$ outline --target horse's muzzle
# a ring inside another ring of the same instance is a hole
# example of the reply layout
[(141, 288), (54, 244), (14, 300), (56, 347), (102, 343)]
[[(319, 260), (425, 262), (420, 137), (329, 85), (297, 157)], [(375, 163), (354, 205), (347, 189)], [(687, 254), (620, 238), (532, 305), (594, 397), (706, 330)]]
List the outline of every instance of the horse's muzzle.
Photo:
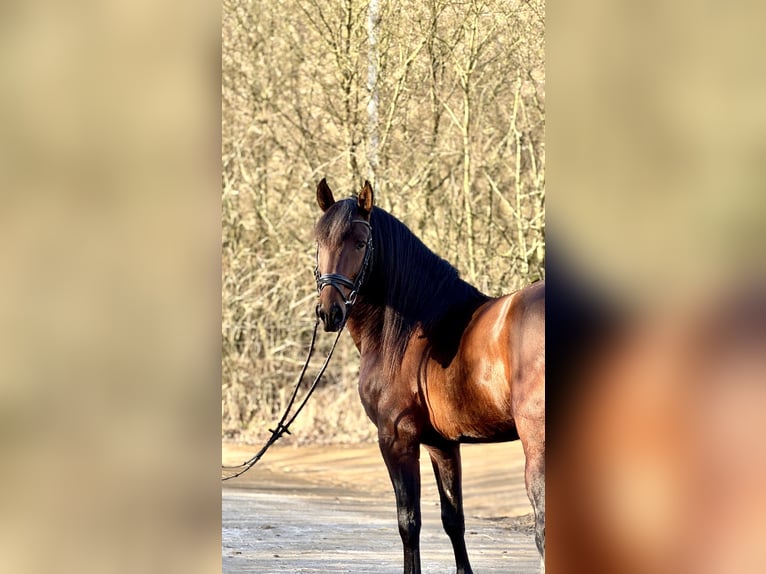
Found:
[(330, 306), (329, 312), (327, 311), (320, 305), (318, 309), (318, 314), (326, 332), (337, 332), (342, 327), (344, 319), (344, 310), (338, 302), (333, 302)]

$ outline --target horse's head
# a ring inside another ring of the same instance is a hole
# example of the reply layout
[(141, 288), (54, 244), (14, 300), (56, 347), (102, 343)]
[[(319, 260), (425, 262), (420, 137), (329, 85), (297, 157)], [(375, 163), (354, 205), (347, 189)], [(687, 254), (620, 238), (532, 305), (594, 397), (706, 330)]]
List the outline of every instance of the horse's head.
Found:
[(324, 213), (317, 223), (315, 230), (317, 245), (317, 261), (315, 273), (319, 298), (317, 313), (323, 323), (325, 331), (337, 331), (342, 328), (364, 282), (369, 275), (372, 259), (372, 233), (370, 217), (373, 206), (373, 189), (367, 181), (357, 197), (336, 202), (326, 180), (322, 179), (317, 188), (317, 203)]

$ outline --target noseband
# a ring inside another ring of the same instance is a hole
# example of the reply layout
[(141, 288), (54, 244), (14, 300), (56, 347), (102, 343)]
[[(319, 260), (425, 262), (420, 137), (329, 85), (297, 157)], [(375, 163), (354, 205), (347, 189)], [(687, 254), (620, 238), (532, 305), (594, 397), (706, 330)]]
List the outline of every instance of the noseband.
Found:
[[(333, 287), (339, 292), (345, 303), (347, 312), (356, 301), (359, 291), (362, 287), (370, 269), (373, 250), (371, 225), (367, 221), (356, 219), (351, 221), (352, 224), (359, 223), (367, 226), (370, 231), (368, 236), (364, 258), (360, 269), (354, 281), (344, 275), (332, 273), (328, 274), (320, 274), (318, 267), (318, 247), (317, 250), (317, 262), (314, 271), (318, 294), (321, 294), (322, 289), (328, 285)], [(350, 291), (347, 298), (344, 294), (341, 286), (348, 288)]]

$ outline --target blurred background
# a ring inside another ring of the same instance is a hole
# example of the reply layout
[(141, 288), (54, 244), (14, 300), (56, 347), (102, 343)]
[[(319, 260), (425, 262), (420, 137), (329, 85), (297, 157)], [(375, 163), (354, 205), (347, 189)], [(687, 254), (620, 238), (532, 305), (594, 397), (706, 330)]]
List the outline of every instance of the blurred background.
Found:
[(547, 265), (547, 543), (549, 572), (694, 573), (753, 573), (766, 571), (766, 554), (762, 543), (766, 529), (766, 450), (763, 443), (766, 415), (766, 192), (766, 87), (763, 36), (758, 30), (766, 15), (762, 7), (688, 2), (586, 2), (548, 4), (547, 26)]
[[(259, 441), (281, 411), (305, 357), (314, 318), (315, 299), (313, 226), (320, 213), (315, 198), (316, 183), (325, 176), (337, 199), (357, 193), (365, 179), (372, 181), (377, 204), (405, 222), (429, 247), (456, 266), (464, 278), (492, 296), (507, 293), (545, 276), (545, 129), (544, 2), (491, 0), (449, 1), (284, 0), (279, 2), (225, 0), (223, 5), (222, 148), (223, 219), (222, 428), (224, 437)], [(295, 440), (315, 442), (355, 442), (376, 437), (361, 407), (357, 393), (358, 354), (349, 337), (343, 337), (321, 388), (293, 427)], [(332, 338), (320, 336), (316, 355), (326, 354)]]
[(219, 107), (220, 7), (203, 3), (131, 2), (41, 2), (3, 2), (0, 21), (0, 446), (3, 467), (0, 482), (0, 572), (216, 572), (220, 566), (220, 421), (217, 407), (220, 387), (220, 116)]

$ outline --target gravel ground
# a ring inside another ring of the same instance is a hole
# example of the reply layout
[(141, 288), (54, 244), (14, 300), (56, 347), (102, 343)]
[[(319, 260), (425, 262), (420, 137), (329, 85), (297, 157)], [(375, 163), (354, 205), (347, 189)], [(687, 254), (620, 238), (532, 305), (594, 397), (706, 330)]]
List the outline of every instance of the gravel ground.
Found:
[[(224, 573), (312, 573), (397, 574), (401, 572), (401, 544), (398, 534), (393, 493), (384, 492), (378, 471), (370, 480), (362, 480), (353, 472), (371, 465), (376, 456), (375, 449), (350, 451), (325, 447), (321, 449), (285, 449), (274, 457), (275, 463), (256, 467), (239, 479), (225, 483), (222, 492), (222, 560)], [(467, 474), (466, 495), (473, 486), (472, 496), (483, 517), (472, 513), (467, 496), (466, 539), (475, 573), (535, 573), (539, 571), (539, 562), (531, 527), (531, 516), (489, 516), (481, 509), (497, 507), (492, 500), (500, 496), (493, 487), (496, 468), (485, 463)], [(449, 541), (441, 527), (435, 487), (429, 486), (426, 462), (423, 466), (423, 524), (421, 536), (421, 556), (424, 574), (454, 573), (454, 561)], [(514, 451), (503, 463), (513, 465), (517, 456)], [(312, 461), (303, 467), (300, 461)], [(381, 473), (386, 473), (380, 460)]]

